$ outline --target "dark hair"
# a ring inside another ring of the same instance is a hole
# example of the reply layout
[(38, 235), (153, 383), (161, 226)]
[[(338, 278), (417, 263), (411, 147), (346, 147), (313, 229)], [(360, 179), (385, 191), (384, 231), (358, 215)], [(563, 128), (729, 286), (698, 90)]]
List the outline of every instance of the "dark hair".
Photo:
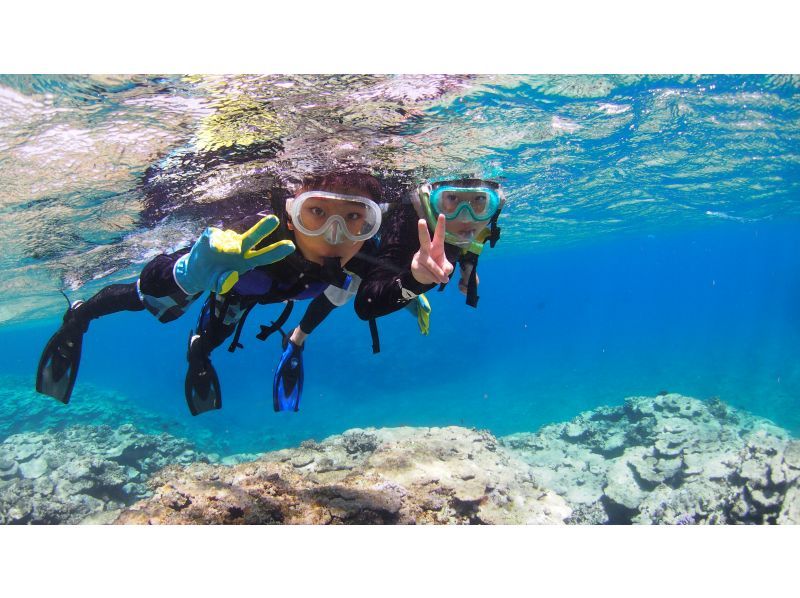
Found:
[(381, 201), (383, 197), (383, 191), (381, 183), (373, 176), (363, 172), (352, 171), (354, 172), (340, 172), (319, 176), (311, 177), (304, 179), (297, 193), (315, 190), (326, 191), (333, 191), (343, 193), (364, 195), (376, 201)]

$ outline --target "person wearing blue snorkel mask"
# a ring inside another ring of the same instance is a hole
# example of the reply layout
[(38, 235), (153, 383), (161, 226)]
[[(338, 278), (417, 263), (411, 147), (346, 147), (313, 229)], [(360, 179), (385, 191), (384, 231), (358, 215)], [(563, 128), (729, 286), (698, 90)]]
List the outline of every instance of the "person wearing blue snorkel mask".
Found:
[[(336, 307), (354, 295), (361, 278), (375, 265), (367, 259), (377, 251), (373, 238), (381, 227), (383, 190), (378, 180), (362, 172), (335, 174), (307, 179), (293, 195), (276, 188), (266, 194), (262, 212), (245, 218), (225, 229), (209, 227), (193, 245), (174, 253), (159, 255), (146, 265), (135, 283), (110, 285), (85, 302), (76, 300), (66, 311), (62, 325), (45, 347), (37, 369), (36, 390), (68, 403), (77, 375), (83, 339), (91, 320), (120, 311), (149, 311), (164, 323), (176, 320), (199, 298), (208, 293), (197, 324), (190, 334), (187, 352), (189, 365), (185, 385), (186, 400), (193, 415), (222, 407), (221, 388), (210, 358), (211, 352), (233, 334), (229, 351), (241, 346), (239, 339), (246, 316), (255, 305), (287, 302), (282, 315), (270, 326), (262, 326), (261, 340), (278, 330), (284, 338), (284, 350), (273, 384), (273, 404), (275, 411), (297, 410), (303, 386), (302, 349), (306, 336)], [(313, 299), (299, 326), (289, 335), (282, 330), (294, 300)]]
[(355, 308), (359, 317), (370, 321), (374, 331), (374, 319), (408, 306), (418, 316), (421, 333), (427, 334), (430, 306), (424, 294), (438, 284), (441, 291), (447, 285), (456, 264), (460, 267), (459, 290), (466, 295), (467, 305), (478, 307), (478, 260), (486, 242), (493, 248), (500, 236), (498, 219), (506, 200), (500, 184), (495, 181), (471, 178), (425, 182), (412, 191), (402, 206), (391, 214), (385, 222), (375, 263), (378, 264), (360, 286), (355, 298)]

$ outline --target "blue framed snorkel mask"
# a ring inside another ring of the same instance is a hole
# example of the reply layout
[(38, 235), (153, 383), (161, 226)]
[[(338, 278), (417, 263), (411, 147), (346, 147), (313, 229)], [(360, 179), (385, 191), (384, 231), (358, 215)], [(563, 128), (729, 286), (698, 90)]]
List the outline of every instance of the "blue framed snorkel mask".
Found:
[(448, 222), (458, 221), (466, 223), (473, 222), (481, 227), (481, 231), (474, 235), (459, 235), (446, 231), (445, 241), (473, 254), (480, 255), (487, 240), (492, 248), (499, 238), (500, 230), (496, 223), (505, 201), (505, 197), (498, 182), (478, 179), (458, 179), (421, 184), (412, 196), (412, 201), (421, 217), (425, 218), (431, 230), (435, 228), (438, 215), (443, 214)]
[(500, 198), (496, 190), (488, 186), (472, 187), (458, 187), (449, 185), (432, 188), (430, 196), (431, 209), (438, 214), (443, 214), (447, 220), (463, 219), (470, 218), (477, 222), (490, 220), (499, 209), (501, 202)]

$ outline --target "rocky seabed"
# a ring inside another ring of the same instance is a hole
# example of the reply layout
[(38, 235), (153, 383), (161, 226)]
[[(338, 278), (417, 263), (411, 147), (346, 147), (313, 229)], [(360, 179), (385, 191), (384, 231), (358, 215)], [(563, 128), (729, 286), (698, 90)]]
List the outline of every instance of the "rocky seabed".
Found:
[(800, 522), (800, 442), (767, 420), (730, 408), (718, 400), (702, 401), (672, 393), (654, 397), (631, 397), (622, 406), (597, 408), (567, 422), (545, 426), (536, 433), (521, 433), (498, 438), (486, 431), (458, 427), (424, 428), (353, 429), (319, 442), (308, 440), (298, 447), (254, 455), (220, 456), (198, 452), (189, 441), (167, 434), (144, 434), (129, 424), (118, 427), (81, 425), (51, 432), (14, 434), (0, 444), (0, 524), (104, 523), (131, 524), (740, 524), (788, 524)]

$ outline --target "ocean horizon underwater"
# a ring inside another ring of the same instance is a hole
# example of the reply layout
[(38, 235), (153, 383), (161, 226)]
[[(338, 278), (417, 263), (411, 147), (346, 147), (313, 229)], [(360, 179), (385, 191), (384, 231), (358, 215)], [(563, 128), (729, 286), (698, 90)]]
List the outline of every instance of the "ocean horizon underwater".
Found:
[[(183, 396), (187, 338), (198, 317), (200, 301), (174, 323), (162, 324), (145, 311), (117, 313), (92, 322), (84, 340), (78, 381), (68, 406), (34, 392), (34, 375), (41, 350), (59, 325), (67, 300), (86, 299), (109, 282), (130, 282), (153, 255), (183, 245), (208, 224), (208, 216), (176, 211), (145, 227), (138, 218), (146, 168), (157, 166), (180, 183), (167, 159), (177, 147), (192, 146), (192, 160), (201, 154), (198, 131), (217, 118), (244, 118), (226, 108), (213, 81), (158, 79), (118, 83), (0, 77), (0, 170), (4, 263), (11, 284), (0, 294), (1, 443), (13, 434), (46, 433), (76, 425), (134, 426), (143, 433), (166, 434), (189, 441), (195, 451), (220, 458), (293, 448), (356, 428), (459, 427), (487, 431), (496, 437), (530, 433), (594, 410), (622, 407), (628, 398), (682, 395), (765, 418), (794, 438), (800, 437), (800, 81), (795, 77), (616, 78), (599, 76), (455, 81), (420, 77), (393, 88), (401, 78), (331, 83), (331, 99), (344, 98), (344, 115), (359, 98), (371, 98), (377, 123), (354, 119), (339, 134), (369, 168), (424, 168), (428, 176), (470, 171), (502, 180), (509, 200), (500, 220), (503, 237), (480, 258), (479, 306), (471, 309), (454, 285), (427, 293), (432, 306), (430, 335), (423, 337), (406, 309), (378, 320), (382, 351), (373, 356), (367, 323), (358, 319), (350, 303), (336, 310), (305, 343), (305, 388), (298, 413), (273, 413), (272, 382), (281, 350), (278, 334), (261, 343), (257, 327), (276, 319), (283, 305), (258, 305), (248, 317), (237, 352), (222, 345), (211, 356), (222, 384), (223, 409), (192, 417)], [(249, 163), (240, 156), (218, 155), (195, 170), (205, 187), (177, 188), (184, 208), (214, 184), (222, 188)], [(278, 95), (272, 79), (236, 92), (275, 108), (274, 121), (308, 98)], [(303, 131), (282, 125), (275, 135), (284, 137), (280, 164), (306, 168)], [(397, 104), (415, 115), (410, 121), (388, 123), (383, 111)], [(394, 142), (398, 155), (380, 153), (385, 144), (371, 144), (370, 135), (378, 133)], [(147, 126), (160, 130), (160, 144), (142, 150)], [(96, 173), (106, 159), (114, 161), (113, 178)], [(286, 329), (299, 322), (305, 303), (297, 304)], [(51, 169), (39, 183), (24, 169)], [(137, 112), (144, 104), (157, 111), (150, 121)], [(334, 143), (330, 154), (313, 159), (342, 160)], [(111, 148), (114, 135), (124, 132), (127, 141)], [(103, 232), (99, 218), (120, 220)], [(76, 143), (59, 155), (58, 143)], [(122, 145), (138, 155), (121, 157)], [(58, 169), (71, 174), (59, 182)], [(313, 83), (324, 90), (325, 77)]]

